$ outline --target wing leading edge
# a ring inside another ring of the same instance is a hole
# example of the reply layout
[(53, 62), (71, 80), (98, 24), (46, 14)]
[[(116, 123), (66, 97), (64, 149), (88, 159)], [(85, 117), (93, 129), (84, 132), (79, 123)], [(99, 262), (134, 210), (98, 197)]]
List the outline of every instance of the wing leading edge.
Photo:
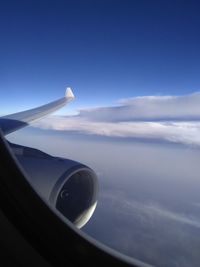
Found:
[(68, 87), (66, 90), (65, 97), (62, 98), (55, 101), (39, 107), (25, 111), (24, 111), (1, 117), (0, 118), (0, 127), (3, 132), (4, 136), (28, 125), (32, 122), (41, 118), (61, 108), (71, 101), (75, 98), (71, 88)]

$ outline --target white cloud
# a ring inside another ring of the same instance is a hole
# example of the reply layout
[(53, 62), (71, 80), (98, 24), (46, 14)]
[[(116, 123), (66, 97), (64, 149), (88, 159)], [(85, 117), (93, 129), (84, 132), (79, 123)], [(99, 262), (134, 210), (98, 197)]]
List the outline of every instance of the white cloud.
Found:
[(179, 143), (194, 145), (200, 145), (200, 121), (196, 120), (200, 117), (200, 93), (183, 96), (152, 96), (138, 97), (121, 101), (121, 106), (110, 107), (94, 108), (85, 110), (81, 110), (79, 115), (66, 117), (59, 116), (49, 117), (38, 122), (34, 126), (46, 129), (52, 129), (62, 131), (74, 131), (86, 134), (91, 134), (112, 137), (136, 138), (165, 141)]
[(79, 116), (92, 120), (99, 121), (117, 121), (150, 120), (171, 120), (200, 119), (200, 92), (189, 95), (179, 96), (148, 96), (138, 97), (122, 100), (118, 106), (94, 108), (81, 110)]
[(176, 221), (182, 223), (190, 225), (195, 227), (200, 228), (200, 223), (196, 218), (188, 217), (184, 214), (177, 213), (166, 209), (166, 208), (160, 206), (159, 204), (155, 203), (152, 202), (152, 203), (142, 205), (141, 208), (142, 209), (149, 214), (163, 217), (167, 219)]
[(118, 214), (131, 216), (134, 214), (134, 218), (140, 214), (144, 214), (148, 217), (140, 217), (140, 221), (142, 218), (145, 225), (147, 223), (146, 219), (150, 220), (151, 218), (155, 223), (156, 217), (174, 221), (185, 224), (195, 227), (200, 228), (200, 223), (198, 219), (187, 215), (183, 213), (180, 213), (172, 211), (163, 206), (156, 202), (152, 201), (140, 202), (133, 199), (130, 199), (125, 196), (123, 192), (117, 191), (113, 192), (115, 193), (104, 193), (103, 196), (106, 201), (112, 205), (116, 205), (118, 208), (117, 210)]

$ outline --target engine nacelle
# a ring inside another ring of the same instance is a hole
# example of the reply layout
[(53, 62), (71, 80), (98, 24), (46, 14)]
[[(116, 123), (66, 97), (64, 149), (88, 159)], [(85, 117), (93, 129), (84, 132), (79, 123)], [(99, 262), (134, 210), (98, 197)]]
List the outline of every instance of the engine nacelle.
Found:
[(91, 217), (96, 207), (97, 202), (98, 184), (97, 177), (94, 171), (85, 165), (75, 161), (51, 156), (39, 150), (14, 144), (10, 144), (11, 147), (16, 157), (27, 175), (27, 178), (30, 183), (37, 192), (63, 215), (72, 222), (79, 228), (85, 225)]

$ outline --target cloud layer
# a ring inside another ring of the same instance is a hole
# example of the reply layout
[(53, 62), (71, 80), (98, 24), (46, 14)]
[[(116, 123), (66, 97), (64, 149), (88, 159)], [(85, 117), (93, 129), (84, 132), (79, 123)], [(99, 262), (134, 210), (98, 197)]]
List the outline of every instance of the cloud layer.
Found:
[(138, 97), (122, 100), (120, 101), (120, 105), (117, 106), (88, 109), (81, 110), (79, 116), (86, 118), (90, 120), (99, 121), (144, 121), (148, 120), (152, 121), (159, 120), (192, 120), (200, 119), (200, 92), (189, 95), (179, 96), (148, 96)]
[(46, 118), (35, 124), (35, 126), (45, 129), (50, 129), (62, 131), (74, 131), (79, 133), (105, 136), (110, 137), (137, 138), (163, 141), (195, 145), (200, 145), (200, 93), (190, 94), (192, 95), (180, 96), (151, 96), (139, 97), (123, 100), (119, 106), (107, 107), (103, 107), (81, 110), (78, 116), (65, 117), (57, 116)]
[(163, 219), (170, 220), (174, 221), (178, 223), (186, 224), (193, 227), (200, 228), (200, 222), (196, 218), (188, 217), (186, 215), (171, 211), (162, 206), (158, 203), (152, 202), (154, 201), (147, 203), (141, 203), (133, 200), (131, 201), (126, 199), (122, 201), (124, 208), (124, 209), (119, 210), (123, 213), (128, 212), (132, 215), (134, 210), (135, 215), (135, 211), (144, 213), (155, 220), (155, 216), (158, 217), (162, 217)]
[(102, 193), (94, 224), (93, 233), (96, 238), (102, 242), (129, 256), (143, 261), (152, 264), (152, 266), (166, 266), (175, 267), (180, 266), (184, 267), (189, 266), (199, 266), (200, 255), (198, 249), (200, 244), (199, 237), (200, 224), (198, 216), (192, 213), (182, 212), (166, 206), (159, 202), (155, 202), (151, 200), (139, 201), (130, 196), (128, 197), (124, 191), (110, 189)]

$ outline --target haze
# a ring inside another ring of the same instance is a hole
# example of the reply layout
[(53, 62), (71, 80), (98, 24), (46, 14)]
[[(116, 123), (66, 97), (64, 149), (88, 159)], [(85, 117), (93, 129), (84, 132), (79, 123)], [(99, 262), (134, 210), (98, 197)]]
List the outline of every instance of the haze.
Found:
[(58, 131), (53, 131), (30, 128), (9, 136), (10, 140), (26, 145), (32, 146), (54, 155), (77, 160), (90, 166), (98, 174), (100, 189), (97, 208), (92, 218), (82, 230), (103, 243), (127, 255), (151, 264), (158, 266), (198, 266), (200, 261), (199, 250), (200, 242), (199, 238), (200, 230), (200, 198), (199, 191), (200, 181), (199, 177), (200, 165), (200, 150), (190, 146), (151, 142), (140, 140), (129, 140), (105, 138)]

